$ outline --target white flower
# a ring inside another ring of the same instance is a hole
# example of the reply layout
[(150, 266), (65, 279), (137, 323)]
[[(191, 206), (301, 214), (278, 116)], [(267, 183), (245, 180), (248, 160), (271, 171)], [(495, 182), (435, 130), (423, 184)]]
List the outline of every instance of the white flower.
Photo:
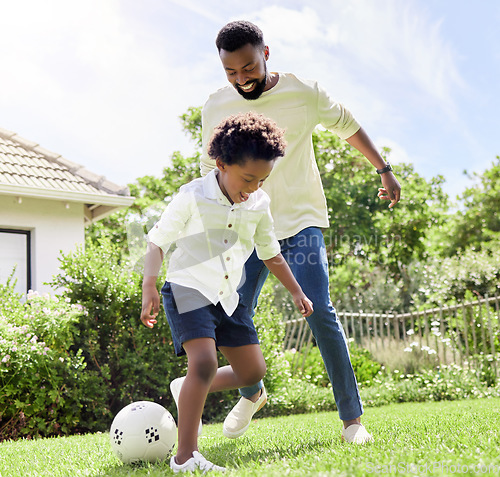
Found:
[(5, 363), (9, 361), (10, 359), (10, 355), (6, 355), (2, 358), (2, 362)]
[(405, 333), (410, 336), (414, 334), (416, 332), (412, 329), (410, 329)]

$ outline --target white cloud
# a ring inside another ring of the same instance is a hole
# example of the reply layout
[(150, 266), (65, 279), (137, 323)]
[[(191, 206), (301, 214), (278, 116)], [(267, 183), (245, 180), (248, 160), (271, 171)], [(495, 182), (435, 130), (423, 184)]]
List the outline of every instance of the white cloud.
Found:
[(117, 1), (102, 2), (95, 0), (75, 3), (62, 0), (46, 2), (11, 2), (8, 13), (0, 22), (0, 44), (11, 46), (0, 65), (3, 91), (10, 94), (0, 97), (0, 125), (33, 140), (120, 183), (130, 182), (142, 175), (152, 173), (159, 174), (174, 150), (191, 150), (189, 140), (182, 132), (178, 116), (186, 111), (189, 106), (201, 105), (207, 94), (195, 85), (206, 81), (208, 64), (201, 62), (188, 66), (169, 60), (168, 42), (153, 35), (134, 19), (126, 16)]
[(389, 148), (390, 152), (386, 156), (388, 161), (394, 164), (401, 163), (410, 163), (414, 162), (404, 147), (392, 139), (385, 137), (378, 137), (374, 142), (376, 146), (377, 150), (381, 151), (384, 148)]

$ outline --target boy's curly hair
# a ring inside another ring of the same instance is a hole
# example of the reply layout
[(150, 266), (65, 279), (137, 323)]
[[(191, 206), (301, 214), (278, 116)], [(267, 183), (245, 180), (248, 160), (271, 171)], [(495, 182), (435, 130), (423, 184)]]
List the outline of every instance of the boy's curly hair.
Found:
[(227, 24), (220, 30), (216, 38), (216, 45), (219, 51), (223, 49), (229, 52), (232, 52), (244, 46), (249, 43), (255, 47), (265, 47), (262, 30), (254, 24), (248, 21), (241, 20), (239, 21), (234, 21)]
[(252, 112), (248, 112), (226, 117), (215, 129), (207, 149), (208, 154), (213, 160), (218, 159), (227, 164), (243, 164), (248, 160), (255, 160), (260, 159), (270, 161), (284, 155), (286, 144), (284, 137), (284, 131), (277, 126), (275, 122), (263, 115)]

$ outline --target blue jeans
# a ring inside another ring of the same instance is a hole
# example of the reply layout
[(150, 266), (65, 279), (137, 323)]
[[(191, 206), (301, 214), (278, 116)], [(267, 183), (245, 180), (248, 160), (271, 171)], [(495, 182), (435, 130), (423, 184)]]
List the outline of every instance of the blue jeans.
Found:
[[(309, 227), (294, 236), (280, 241), (282, 254), (288, 263), (296, 279), (309, 299), (313, 302), (314, 312), (307, 319), (323, 359), (332, 387), (341, 421), (355, 419), (363, 414), (363, 409), (356, 380), (350, 360), (345, 333), (330, 299), (327, 255), (323, 234), (319, 228)], [(254, 252), (245, 265), (246, 280), (239, 290), (241, 301), (249, 308), (253, 317), (260, 292), (269, 273), (267, 268)], [(246, 397), (252, 397), (262, 386), (262, 382), (256, 385), (240, 389), (240, 394)]]

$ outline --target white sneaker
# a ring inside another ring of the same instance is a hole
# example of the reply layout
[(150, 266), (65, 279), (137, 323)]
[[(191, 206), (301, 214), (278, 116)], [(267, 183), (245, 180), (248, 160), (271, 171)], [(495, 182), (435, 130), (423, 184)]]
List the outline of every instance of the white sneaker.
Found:
[(170, 466), (174, 473), (185, 472), (193, 472), (197, 470), (201, 470), (203, 474), (210, 471), (214, 471), (225, 472), (226, 468), (216, 465), (212, 463), (207, 460), (198, 452), (194, 451), (191, 458), (187, 460), (184, 464), (180, 465), (175, 462), (175, 456), (172, 456), (170, 462)]
[[(178, 410), (178, 403), (179, 397), (183, 382), (184, 382), (185, 378), (185, 376), (183, 377), (177, 378), (173, 380), (170, 384), (170, 389)], [(198, 429), (198, 435), (199, 437), (202, 433), (202, 422), (200, 418), (200, 421)]]
[(261, 395), (258, 400), (254, 403), (250, 400), (244, 397), (242, 397), (227, 416), (224, 422), (223, 431), (224, 436), (231, 438), (237, 438), (244, 434), (250, 425), (253, 415), (265, 405), (267, 401), (267, 395), (264, 386), (261, 391)]
[(373, 438), (371, 434), (369, 434), (365, 427), (361, 424), (353, 424), (348, 427), (342, 429), (342, 439), (349, 443), (362, 444), (368, 443), (373, 441)]

